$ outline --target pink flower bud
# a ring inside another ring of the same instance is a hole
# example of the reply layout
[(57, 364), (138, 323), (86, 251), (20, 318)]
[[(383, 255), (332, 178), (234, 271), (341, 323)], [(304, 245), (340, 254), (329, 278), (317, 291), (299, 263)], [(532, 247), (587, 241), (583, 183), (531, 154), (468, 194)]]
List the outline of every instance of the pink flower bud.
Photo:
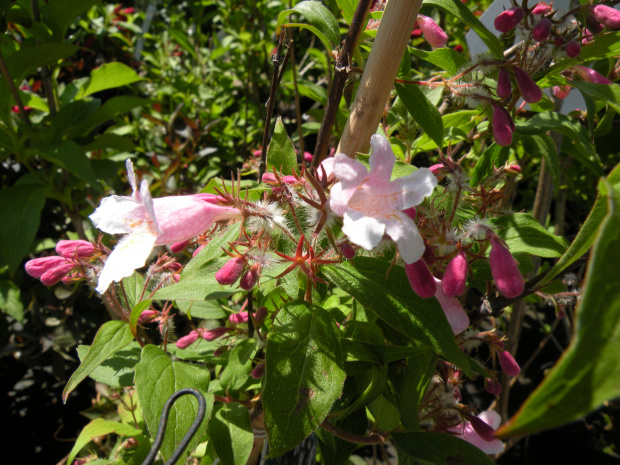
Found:
[(594, 40), (592, 33), (586, 28), (584, 28), (582, 35), (582, 39), (581, 43), (582, 45), (586, 45)]
[(191, 345), (197, 340), (200, 335), (197, 331), (193, 330), (188, 335), (181, 338), (176, 342), (176, 347), (180, 349), (185, 349)]
[(265, 362), (261, 362), (256, 365), (256, 367), (252, 370), (251, 375), (254, 379), (259, 379), (263, 377), (265, 373)]
[(40, 278), (44, 273), (64, 264), (68, 262), (62, 257), (58, 256), (50, 256), (33, 259), (27, 262), (25, 266), (26, 272), (32, 277), (36, 278)]
[(247, 270), (241, 279), (240, 283), (240, 287), (244, 290), (249, 290), (253, 288), (257, 283), (260, 269), (260, 265), (254, 264)]
[(575, 58), (579, 56), (581, 51), (581, 47), (579, 43), (576, 41), (572, 40), (567, 43), (565, 49), (567, 55), (571, 58)]
[(191, 240), (185, 240), (185, 241), (174, 243), (170, 245), (170, 249), (172, 253), (178, 253), (184, 250), (188, 245), (190, 241)]
[(601, 33), (604, 29), (604, 25), (597, 21), (592, 17), (587, 16), (585, 19), (586, 19), (586, 23), (587, 27), (591, 33), (596, 34)]
[(81, 240), (60, 240), (56, 245), (56, 252), (65, 258), (70, 259), (74, 257), (81, 258), (85, 258), (93, 255), (95, 251), (93, 244), (87, 241)]
[[(446, 174), (443, 163), (438, 163), (440, 164), (436, 164), (429, 167), (429, 170), (440, 180), (444, 178)], [(413, 208), (415, 207), (410, 207)]]
[(507, 146), (511, 145), (513, 138), (513, 133), (515, 129), (515, 124), (507, 110), (498, 105), (493, 105), (493, 113), (492, 117), (493, 129), (493, 133), (496, 143), (501, 146)]
[(511, 164), (506, 167), (505, 170), (506, 173), (515, 174), (520, 174), (521, 172), (521, 167), (517, 164)]
[(514, 259), (506, 247), (498, 237), (492, 235), (490, 238), (492, 248), (491, 249), (489, 259), (492, 275), (498, 290), (503, 295), (508, 298), (515, 298), (523, 293), (525, 283)]
[(230, 331), (230, 329), (222, 326), (214, 329), (213, 330), (205, 331), (202, 333), (202, 337), (207, 341), (213, 341), (221, 337), (226, 334)]
[(547, 18), (541, 18), (538, 22), (534, 27), (532, 31), (532, 36), (535, 41), (540, 42), (549, 38), (551, 30), (552, 24), (551, 20)]
[(514, 67), (515, 75), (518, 87), (524, 100), (529, 103), (535, 103), (539, 102), (542, 98), (542, 91), (538, 85), (534, 82), (530, 75), (518, 67)]
[(517, 7), (515, 7), (502, 12), (495, 18), (494, 23), (495, 29), (500, 32), (505, 33), (510, 31), (515, 28), (517, 24), (523, 20), (524, 16), (524, 9)]
[(554, 45), (558, 47), (561, 47), (564, 43), (564, 37), (560, 36), (556, 36), (553, 41)]
[(242, 273), (245, 266), (245, 260), (241, 257), (235, 257), (230, 260), (219, 270), (215, 273), (215, 278), (218, 283), (222, 285), (229, 285), (233, 284), (238, 280)]
[(312, 162), (313, 158), (313, 154), (309, 152), (305, 151), (303, 157), (304, 155), (304, 161), (307, 162)]
[(498, 355), (499, 362), (503, 372), (508, 376), (518, 376), (520, 373), (520, 368), (513, 356), (507, 351), (501, 351)]
[(145, 323), (159, 315), (159, 312), (158, 312), (154, 310), (144, 310), (141, 314), (138, 320), (139, 323)]
[(532, 14), (535, 15), (544, 15), (550, 13), (552, 10), (552, 6), (547, 4), (543, 2), (540, 2), (536, 4), (532, 10)]
[(405, 270), (410, 284), (415, 293), (422, 298), (429, 298), (434, 296), (437, 290), (435, 280), (424, 260), (421, 259), (414, 263), (405, 265)]
[(609, 29), (614, 31), (620, 29), (620, 12), (614, 8), (606, 5), (599, 4), (594, 6), (589, 7), (591, 13), (596, 20), (604, 25)]
[(502, 67), (499, 70), (497, 82), (497, 96), (502, 99), (510, 97), (512, 91), (512, 87), (511, 80), (510, 76), (506, 69)]
[(201, 245), (193, 252), (192, 257), (194, 257), (207, 245), (206, 243)]
[(254, 315), (254, 318), (256, 327), (260, 327), (268, 315), (268, 311), (266, 307), (262, 306), (258, 308), (258, 309)]
[(254, 150), (253, 152), (253, 156), (257, 158), (260, 158), (262, 154), (262, 150)]
[(280, 184), (278, 183), (287, 184), (300, 184), (303, 182), (299, 179), (292, 175), (280, 176), (280, 182), (278, 180), (274, 174), (268, 172), (263, 174), (262, 181), (267, 184)]
[(472, 415), (468, 415), (467, 418), (475, 432), (483, 439), (488, 442), (495, 440), (494, 433), (495, 435), (495, 430), (485, 422), (481, 419), (477, 417)]
[(65, 261), (64, 263), (43, 273), (40, 279), (44, 285), (49, 286), (56, 284), (62, 280), (75, 266), (73, 263)]
[(552, 90), (555, 97), (559, 99), (565, 99), (570, 93), (572, 89), (570, 86), (566, 85), (567, 86), (553, 86)]
[(355, 249), (352, 246), (349, 242), (345, 242), (341, 244), (340, 249), (343, 256), (344, 257), (348, 259), (351, 259), (355, 257), (356, 253)]
[(612, 84), (612, 82), (606, 78), (596, 71), (581, 65), (575, 65), (572, 67), (582, 79), (587, 82), (601, 84)]
[(417, 20), (419, 26), (426, 40), (431, 46), (434, 49), (445, 47), (448, 40), (448, 36), (432, 18), (422, 15), (418, 15)]
[(243, 311), (238, 313), (229, 315), (229, 320), (232, 324), (236, 325), (240, 324), (247, 323), (248, 319), (249, 319), (247, 311)]
[(411, 207), (402, 211), (410, 218), (415, 221), (417, 215), (417, 211), (415, 207)]
[(442, 282), (442, 289), (444, 294), (451, 297), (456, 297), (461, 295), (464, 293), (466, 285), (468, 264), (465, 252), (461, 249), (455, 257), (448, 263)]
[(496, 380), (494, 380), (489, 378), (485, 378), (484, 384), (485, 388), (485, 390), (491, 394), (495, 395), (499, 395), (501, 392), (501, 384)]

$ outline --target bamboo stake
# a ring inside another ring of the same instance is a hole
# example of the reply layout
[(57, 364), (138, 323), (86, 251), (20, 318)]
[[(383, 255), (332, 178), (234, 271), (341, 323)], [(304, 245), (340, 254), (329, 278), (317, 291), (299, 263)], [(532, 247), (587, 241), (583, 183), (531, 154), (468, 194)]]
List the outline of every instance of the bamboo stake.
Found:
[(391, 91), (406, 47), (415, 23), (420, 8), (423, 0), (389, 0), (383, 15), (374, 44), (365, 67), (352, 109), (351, 113), (345, 127), (337, 152), (346, 154), (351, 157), (355, 157), (356, 152), (368, 153), (370, 146), (370, 136), (375, 133), (382, 116)]

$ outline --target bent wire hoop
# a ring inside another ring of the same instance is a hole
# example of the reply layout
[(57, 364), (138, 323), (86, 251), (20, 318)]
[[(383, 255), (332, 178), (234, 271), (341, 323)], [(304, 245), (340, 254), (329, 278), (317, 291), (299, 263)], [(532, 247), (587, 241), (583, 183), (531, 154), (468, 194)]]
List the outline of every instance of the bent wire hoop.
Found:
[(154, 461), (162, 444), (167, 426), (168, 417), (172, 406), (180, 397), (190, 394), (197, 398), (199, 408), (195, 419), (187, 432), (165, 465), (174, 465), (180, 457), (190, 441), (196, 433), (205, 415), (206, 409), (206, 402), (202, 393), (192, 388), (184, 388), (171, 395), (164, 406), (160, 420), (158, 429), (153, 446), (148, 455), (142, 463), (142, 465), (151, 465)]

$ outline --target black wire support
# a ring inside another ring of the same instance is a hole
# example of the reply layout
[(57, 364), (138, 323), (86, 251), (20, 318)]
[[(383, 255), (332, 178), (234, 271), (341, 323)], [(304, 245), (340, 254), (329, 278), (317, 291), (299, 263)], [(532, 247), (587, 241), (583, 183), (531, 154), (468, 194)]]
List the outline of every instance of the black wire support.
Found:
[(178, 460), (197, 431), (205, 415), (206, 409), (206, 402), (202, 393), (192, 388), (184, 388), (172, 394), (164, 406), (160, 420), (157, 434), (152, 448), (148, 455), (142, 463), (142, 465), (151, 465), (154, 461), (162, 444), (167, 426), (168, 417), (173, 404), (181, 397), (188, 394), (193, 395), (198, 400), (198, 411), (194, 421), (185, 435), (169, 459), (164, 465), (174, 465)]

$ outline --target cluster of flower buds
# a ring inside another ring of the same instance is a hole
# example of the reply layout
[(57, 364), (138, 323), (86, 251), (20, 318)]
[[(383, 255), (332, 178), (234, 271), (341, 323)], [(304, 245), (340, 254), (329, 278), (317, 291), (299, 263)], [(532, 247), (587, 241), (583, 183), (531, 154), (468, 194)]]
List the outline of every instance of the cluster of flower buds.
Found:
[(232, 331), (232, 329), (223, 326), (210, 330), (200, 328), (192, 331), (187, 335), (177, 340), (176, 344), (177, 348), (181, 349), (185, 349), (190, 346), (194, 343), (201, 338), (207, 341), (213, 341), (218, 339), (222, 337)]
[(25, 266), (26, 271), (30, 276), (40, 279), (44, 285), (49, 286), (56, 284), (62, 280), (65, 284), (86, 278), (85, 270), (88, 268), (90, 262), (98, 256), (99, 252), (92, 243), (82, 240), (62, 240), (57, 243), (55, 251), (59, 255), (38, 258), (28, 261)]

